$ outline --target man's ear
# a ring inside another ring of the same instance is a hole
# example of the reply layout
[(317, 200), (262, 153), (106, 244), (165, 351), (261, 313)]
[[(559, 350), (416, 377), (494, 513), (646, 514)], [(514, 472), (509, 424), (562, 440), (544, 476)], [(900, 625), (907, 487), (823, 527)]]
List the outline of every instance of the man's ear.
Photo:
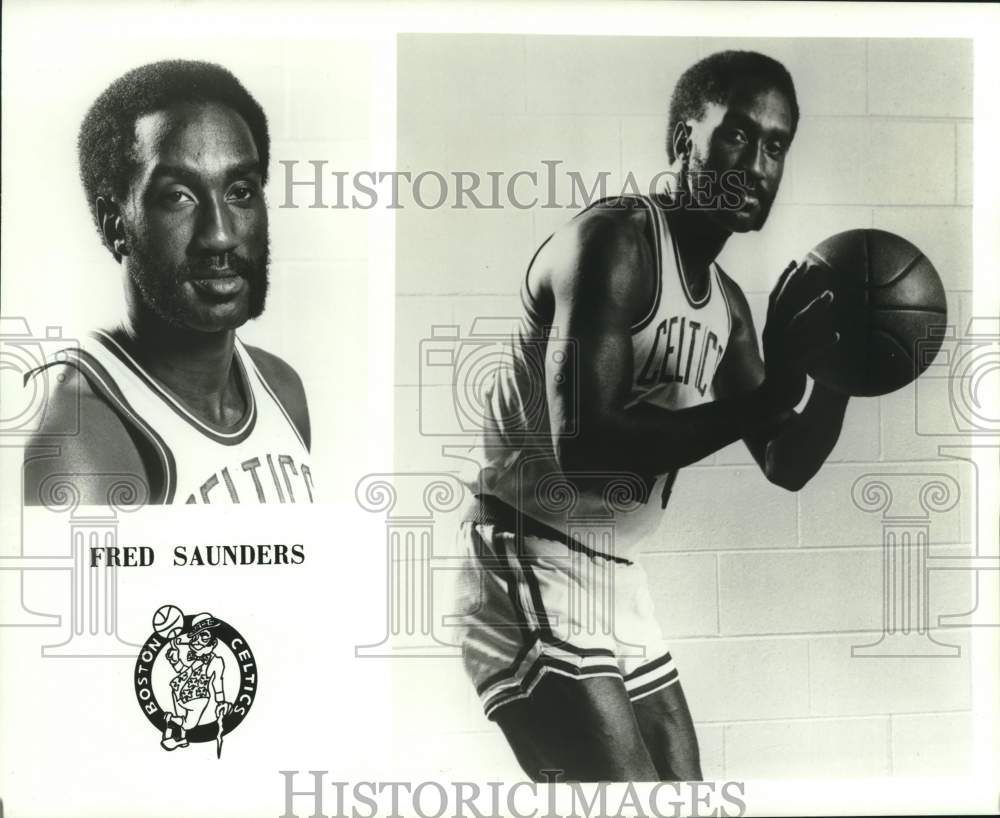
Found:
[(119, 204), (111, 199), (99, 195), (96, 199), (96, 212), (99, 228), (105, 243), (111, 252), (116, 261), (121, 262), (123, 256), (128, 255), (129, 249), (126, 243), (124, 225)]
[(691, 132), (690, 126), (685, 122), (681, 121), (676, 124), (672, 138), (673, 155), (678, 159), (682, 159), (686, 160), (690, 159), (692, 143)]

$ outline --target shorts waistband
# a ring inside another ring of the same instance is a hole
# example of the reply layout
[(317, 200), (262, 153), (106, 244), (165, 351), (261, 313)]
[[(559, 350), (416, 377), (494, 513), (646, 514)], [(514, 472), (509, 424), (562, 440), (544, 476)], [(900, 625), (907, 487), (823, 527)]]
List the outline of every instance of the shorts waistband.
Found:
[(471, 506), (464, 516), (463, 521), (478, 524), (492, 525), (500, 529), (522, 536), (531, 536), (562, 543), (569, 549), (594, 557), (598, 557), (622, 565), (633, 565), (631, 560), (603, 553), (590, 548), (564, 532), (530, 517), (494, 495), (488, 494), (476, 494)]

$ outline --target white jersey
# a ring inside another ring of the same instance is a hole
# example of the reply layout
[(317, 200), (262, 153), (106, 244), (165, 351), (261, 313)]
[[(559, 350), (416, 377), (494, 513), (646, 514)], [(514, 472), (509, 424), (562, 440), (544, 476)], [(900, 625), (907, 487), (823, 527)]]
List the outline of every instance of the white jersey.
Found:
[[(544, 396), (545, 348), (552, 324), (551, 306), (547, 311), (531, 296), (526, 277), (522, 287), (523, 314), (520, 329), (513, 334), (485, 402), (483, 433), (473, 456), (479, 466), (477, 478), (468, 482), (474, 493), (494, 496), (521, 514), (572, 537), (598, 553), (628, 554), (644, 535), (658, 527), (676, 472), (664, 475), (614, 474), (589, 474), (567, 481), (555, 459)], [(669, 214), (652, 200), (639, 196), (627, 202), (647, 209), (653, 226), (657, 277), (654, 297), (645, 316), (632, 327), (633, 373), (628, 408), (645, 402), (673, 411), (712, 401), (712, 381), (729, 341), (732, 317), (716, 264), (710, 269), (708, 291), (698, 300), (692, 298), (682, 273), (679, 253), (670, 231)], [(613, 521), (613, 542), (609, 546), (607, 529), (594, 540), (588, 532), (600, 532), (600, 521)]]
[(94, 392), (111, 406), (122, 422), (142, 436), (160, 466), (150, 477), (150, 503), (221, 504), (276, 503), (313, 503), (313, 482), (308, 450), (279, 398), (261, 374), (242, 342), (237, 337), (234, 348), (235, 368), (247, 409), (237, 425), (223, 430), (205, 424), (148, 373), (123, 346), (107, 333), (99, 332), (81, 342), (79, 350), (67, 350), (62, 360), (83, 373)]

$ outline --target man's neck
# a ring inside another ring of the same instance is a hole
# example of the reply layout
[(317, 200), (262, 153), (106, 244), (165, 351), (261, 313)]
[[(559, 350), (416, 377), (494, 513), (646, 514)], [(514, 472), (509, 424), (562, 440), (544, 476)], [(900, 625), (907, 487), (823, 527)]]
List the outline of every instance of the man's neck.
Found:
[(224, 427), (238, 421), (244, 407), (244, 398), (240, 393), (233, 367), (235, 330), (227, 330), (214, 333), (200, 333), (171, 326), (157, 317), (143, 312), (130, 316), (120, 329), (130, 351), (148, 373), (175, 395), (193, 414), (206, 421)]
[(693, 268), (706, 269), (715, 261), (730, 236), (731, 232), (712, 221), (705, 211), (685, 207), (671, 212), (671, 219), (676, 227), (676, 234), (679, 250), (686, 265)]
[(689, 292), (699, 298), (708, 291), (709, 284), (708, 277), (711, 265), (721, 252), (731, 233), (713, 221), (705, 211), (684, 206), (668, 210), (672, 234), (675, 239), (682, 267), (681, 274), (684, 278)]

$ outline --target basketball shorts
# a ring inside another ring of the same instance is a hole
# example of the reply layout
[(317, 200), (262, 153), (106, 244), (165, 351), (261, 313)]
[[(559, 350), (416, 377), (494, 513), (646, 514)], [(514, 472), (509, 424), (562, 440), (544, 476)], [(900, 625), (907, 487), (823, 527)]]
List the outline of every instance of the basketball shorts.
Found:
[(607, 677), (620, 678), (633, 702), (678, 681), (678, 674), (655, 619), (646, 574), (639, 564), (606, 556), (545, 537), (511, 533), (494, 524), (465, 521), (460, 531), (467, 553), (458, 583), (457, 612), (465, 669), (475, 686), (488, 719), (503, 705), (529, 697), (537, 684), (550, 672), (572, 679)]

